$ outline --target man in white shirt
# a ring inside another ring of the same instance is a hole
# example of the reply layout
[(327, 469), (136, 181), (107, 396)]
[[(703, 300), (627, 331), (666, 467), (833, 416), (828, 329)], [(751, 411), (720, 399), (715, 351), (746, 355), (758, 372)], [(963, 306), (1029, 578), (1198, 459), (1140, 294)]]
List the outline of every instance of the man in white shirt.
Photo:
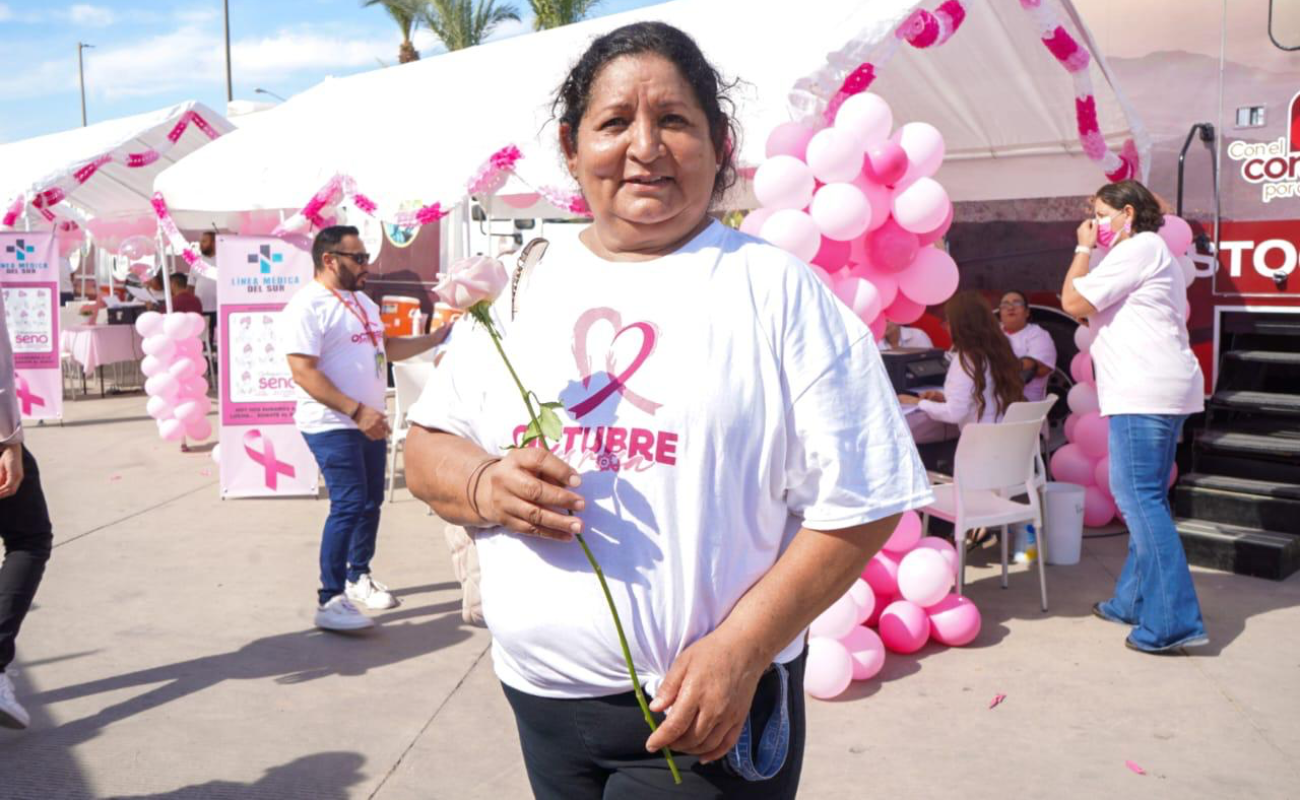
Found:
[(887, 321), (885, 336), (879, 344), (879, 349), (883, 351), (918, 348), (923, 349), (933, 348), (933, 343), (929, 336), (922, 329), (901, 326), (891, 321)]
[(331, 506), (323, 532), (320, 555), (321, 579), (315, 625), (327, 630), (354, 630), (371, 627), (374, 623), (357, 609), (352, 600), (378, 610), (399, 605), (391, 593), (370, 575), (384, 493), (387, 436), (391, 433), (386, 417), (387, 359), (402, 360), (431, 349), (446, 337), (446, 327), (430, 335), (386, 339), (379, 306), (364, 294), (370, 259), (354, 226), (332, 226), (318, 233), (312, 248), (316, 279), (293, 296), (279, 317), (280, 333), (296, 385), (295, 423), (315, 456), (328, 487)]
[(1045, 399), (1048, 379), (1055, 367), (1057, 355), (1055, 344), (1050, 334), (1043, 328), (1030, 322), (1030, 312), (1027, 295), (1017, 290), (1010, 290), (1002, 296), (999, 306), (999, 320), (1016, 356), (1021, 359), (1025, 380), (1024, 396), (1027, 401), (1035, 402)]

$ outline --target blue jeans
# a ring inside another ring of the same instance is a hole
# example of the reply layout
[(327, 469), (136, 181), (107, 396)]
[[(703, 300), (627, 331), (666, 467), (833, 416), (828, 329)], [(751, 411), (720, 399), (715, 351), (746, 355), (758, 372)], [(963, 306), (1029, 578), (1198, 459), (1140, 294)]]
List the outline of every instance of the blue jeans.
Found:
[(1122, 414), (1109, 417), (1110, 481), (1114, 499), (1129, 529), (1129, 551), (1112, 598), (1101, 605), (1102, 612), (1111, 618), (1134, 625), (1129, 641), (1141, 649), (1153, 650), (1169, 648), (1207, 635), (1184, 551), (1172, 519), (1167, 484), (1174, 461), (1178, 437), (1186, 417), (1181, 415)]
[(319, 601), (322, 605), (345, 591), (345, 581), (354, 582), (370, 571), (369, 566), (374, 553), (383, 499), (386, 467), (386, 440), (372, 441), (357, 429), (304, 433), (305, 439), (315, 458), (326, 481), (330, 500), (330, 511), (323, 530), (320, 553), (321, 585)]

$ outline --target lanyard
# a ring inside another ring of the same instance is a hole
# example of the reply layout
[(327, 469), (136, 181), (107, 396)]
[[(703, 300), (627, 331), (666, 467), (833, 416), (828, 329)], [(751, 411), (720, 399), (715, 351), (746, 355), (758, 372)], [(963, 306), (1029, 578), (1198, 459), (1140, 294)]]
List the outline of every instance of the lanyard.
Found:
[(350, 292), (356, 305), (355, 309), (350, 305), (346, 301), (338, 291), (331, 287), (326, 287), (334, 295), (345, 308), (350, 313), (359, 321), (362, 323), (365, 334), (378, 351), (379, 343), (376, 339), (375, 335), (371, 330), (368, 314), (360, 303), (356, 299), (355, 292)]

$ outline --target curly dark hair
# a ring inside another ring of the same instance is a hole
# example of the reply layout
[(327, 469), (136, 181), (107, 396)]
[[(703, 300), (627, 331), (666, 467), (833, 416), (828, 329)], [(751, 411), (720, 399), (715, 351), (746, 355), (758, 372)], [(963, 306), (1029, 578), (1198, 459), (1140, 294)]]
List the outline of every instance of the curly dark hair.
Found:
[(718, 155), (720, 168), (714, 180), (712, 199), (716, 203), (736, 182), (735, 154), (740, 133), (734, 116), (735, 105), (729, 94), (737, 82), (726, 82), (689, 35), (677, 28), (662, 22), (640, 22), (624, 26), (595, 39), (573, 67), (556, 93), (552, 106), (552, 118), (568, 127), (568, 146), (576, 149), (579, 124), (587, 110), (593, 86), (602, 69), (617, 58), (647, 54), (657, 55), (672, 63), (690, 86), (707, 119), (711, 141)]
[(979, 418), (985, 414), (986, 371), (992, 376), (997, 416), (1001, 417), (1012, 403), (1024, 400), (1021, 360), (1015, 356), (1009, 341), (996, 322), (989, 304), (979, 293), (970, 290), (957, 293), (945, 303), (944, 309), (955, 350), (963, 371), (974, 381), (974, 394)]
[(1157, 232), (1164, 223), (1164, 217), (1159, 202), (1150, 190), (1139, 182), (1131, 179), (1103, 185), (1094, 196), (1116, 210), (1121, 210), (1128, 206), (1133, 207), (1135, 215), (1132, 225), (1132, 233)]

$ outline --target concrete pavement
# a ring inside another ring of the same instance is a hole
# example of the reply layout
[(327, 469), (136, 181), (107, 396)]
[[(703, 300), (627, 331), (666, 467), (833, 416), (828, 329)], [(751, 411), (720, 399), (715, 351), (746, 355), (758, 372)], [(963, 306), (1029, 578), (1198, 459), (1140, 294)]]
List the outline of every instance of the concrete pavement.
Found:
[[(276, 798), (412, 800), (529, 797), (510, 712), (491, 671), (487, 632), (464, 625), (439, 523), (403, 490), (385, 509), (375, 573), (402, 596), (403, 606), (377, 616), (382, 626), (366, 636), (329, 635), (312, 628), (318, 535), (328, 504), (310, 499), (220, 501), (215, 466), (206, 453), (183, 454), (158, 440), (141, 396), (69, 401), (67, 425), (29, 428), (56, 526), (56, 550), (19, 644), (17, 687), (34, 718), (30, 731), (0, 731), (0, 800)], [(1213, 643), (1191, 656), (1149, 657), (1125, 650), (1122, 629), (1090, 617), (1089, 605), (1107, 593), (1123, 560), (1126, 538), (1088, 539), (1080, 565), (1048, 568), (1051, 613), (1038, 612), (1036, 574), (1014, 567), (1009, 591), (999, 590), (993, 549), (976, 555), (967, 590), (985, 614), (981, 637), (965, 650), (928, 646), (915, 656), (889, 656), (882, 675), (830, 703), (809, 701), (809, 738), (801, 797), (1068, 797), (1295, 798), (1300, 788), (1300, 577), (1279, 583), (1198, 570), (1195, 576)]]

